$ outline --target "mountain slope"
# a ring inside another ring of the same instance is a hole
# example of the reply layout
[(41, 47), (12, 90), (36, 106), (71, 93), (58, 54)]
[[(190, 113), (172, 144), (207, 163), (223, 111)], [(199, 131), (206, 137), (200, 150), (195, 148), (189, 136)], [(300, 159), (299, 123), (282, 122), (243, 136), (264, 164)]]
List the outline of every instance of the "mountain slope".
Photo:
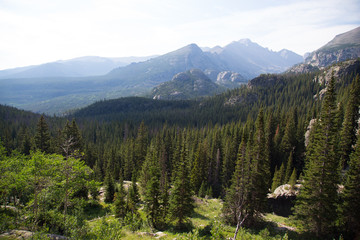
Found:
[(344, 61), (350, 59), (355, 59), (360, 57), (360, 26), (350, 31), (338, 35), (332, 40), (328, 43), (319, 49), (313, 52), (305, 59), (305, 63), (313, 66), (320, 67), (325, 67), (330, 65), (334, 63)]
[(180, 72), (183, 72), (195, 68), (203, 70), (210, 69), (217, 70), (221, 70), (221, 66), (212, 57), (205, 53), (195, 44), (191, 44), (182, 48), (150, 60), (143, 62), (131, 64), (127, 66), (118, 68), (110, 72), (107, 76), (113, 82), (120, 83), (125, 86), (138, 86), (140, 85), (148, 87), (153, 87), (163, 82), (171, 80), (174, 75)]
[(205, 75), (201, 70), (197, 69), (191, 69), (191, 70), (184, 72), (179, 73), (175, 75), (171, 81), (165, 82), (154, 88), (151, 92), (151, 97), (155, 99), (180, 100), (178, 99), (190, 99), (205, 96), (213, 95), (220, 92), (225, 89), (216, 84)]

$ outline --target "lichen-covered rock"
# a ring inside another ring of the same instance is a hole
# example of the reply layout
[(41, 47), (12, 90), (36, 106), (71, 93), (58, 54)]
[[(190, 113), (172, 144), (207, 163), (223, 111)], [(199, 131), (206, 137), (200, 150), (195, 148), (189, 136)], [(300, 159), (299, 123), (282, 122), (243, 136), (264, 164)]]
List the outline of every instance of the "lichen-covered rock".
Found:
[(291, 186), (290, 184), (285, 184), (276, 188), (273, 193), (268, 194), (268, 198), (288, 197), (290, 197), (297, 196), (302, 185), (301, 184), (297, 184), (292, 187)]

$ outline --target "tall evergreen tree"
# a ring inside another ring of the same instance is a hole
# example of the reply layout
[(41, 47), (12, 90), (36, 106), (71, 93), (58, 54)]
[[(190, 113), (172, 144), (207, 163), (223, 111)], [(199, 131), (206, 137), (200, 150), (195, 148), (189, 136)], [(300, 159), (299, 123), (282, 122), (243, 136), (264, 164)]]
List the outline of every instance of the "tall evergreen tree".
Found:
[(354, 239), (357, 239), (360, 235), (360, 190), (359, 192), (360, 186), (360, 135), (358, 135), (355, 150), (350, 156), (349, 169), (346, 174), (346, 179), (343, 196), (344, 196), (343, 213), (343, 218), (346, 226), (346, 230), (351, 233), (355, 234)]
[(293, 189), (296, 183), (297, 178), (296, 169), (294, 168), (291, 175), (288, 183), (291, 187)]
[(266, 198), (270, 184), (270, 168), (269, 159), (265, 150), (264, 152), (266, 141), (265, 137), (264, 124), (264, 116), (263, 109), (261, 108), (258, 115), (256, 122), (256, 131), (254, 135), (254, 141), (252, 150), (251, 155), (252, 155), (251, 172), (251, 202), (250, 206), (249, 217), (254, 218), (260, 213), (265, 210), (267, 202), (266, 203)]
[(230, 188), (227, 190), (224, 204), (222, 210), (224, 216), (226, 221), (231, 224), (235, 224), (243, 222), (246, 218), (248, 214), (249, 208), (248, 210), (249, 202), (250, 198), (249, 198), (251, 182), (250, 181), (250, 163), (246, 157), (246, 139), (243, 137), (239, 147), (236, 165), (235, 171), (232, 179)]
[(40, 150), (41, 152), (50, 153), (50, 135), (48, 126), (45, 119), (44, 115), (41, 115), (41, 116), (37, 124), (37, 131), (35, 137), (35, 142), (36, 148)]
[(104, 201), (108, 203), (109, 203), (113, 202), (114, 198), (115, 190), (115, 185), (113, 177), (110, 172), (111, 171), (108, 171), (105, 178), (104, 182), (105, 186), (105, 197)]
[(140, 202), (140, 197), (138, 187), (136, 181), (136, 174), (133, 174), (132, 179), (132, 183), (130, 188), (129, 189), (129, 197), (134, 204), (136, 204)]
[(161, 173), (159, 163), (159, 153), (156, 145), (156, 141), (153, 140), (150, 146), (144, 163), (142, 169), (142, 173), (140, 181), (142, 192), (143, 192), (144, 208), (149, 226), (152, 228), (159, 229), (164, 225), (165, 221), (163, 217), (163, 206), (161, 187), (160, 181), (161, 177)]
[(276, 166), (275, 169), (274, 175), (272, 181), (271, 192), (274, 192), (277, 187), (281, 185), (281, 179), (280, 172), (277, 168)]
[(286, 169), (284, 178), (284, 182), (282, 183), (287, 183), (289, 180), (292, 173), (293, 167), (293, 154), (291, 151), (286, 165)]
[(126, 215), (128, 209), (125, 201), (125, 195), (126, 197), (125, 189), (124, 189), (122, 177), (121, 176), (119, 183), (119, 187), (118, 191), (115, 192), (114, 197), (115, 216), (115, 217), (120, 218), (124, 218)]
[(194, 192), (197, 194), (201, 186), (202, 182), (206, 181), (207, 177), (207, 158), (205, 150), (203, 146), (203, 144), (198, 144), (198, 149), (195, 155), (194, 163), (190, 174), (191, 181), (191, 185)]
[(163, 219), (161, 218), (160, 203), (160, 189), (159, 182), (160, 184), (159, 177), (160, 179), (159, 170), (156, 166), (152, 165), (149, 170), (150, 179), (149, 180), (146, 185), (145, 195), (144, 196), (145, 210), (148, 222), (149, 222), (150, 227), (154, 228), (158, 228), (158, 227)]
[(30, 152), (32, 148), (32, 145), (31, 140), (28, 133), (27, 128), (25, 131), (24, 129), (23, 137), (21, 145), (21, 152), (26, 155), (30, 155)]
[(139, 171), (145, 159), (147, 151), (148, 141), (148, 131), (144, 123), (145, 122), (141, 122), (140, 127), (139, 125), (137, 136), (135, 140), (134, 149), (134, 166), (137, 171)]
[(174, 182), (173, 183), (174, 187), (171, 191), (170, 200), (170, 206), (169, 208), (170, 218), (176, 222), (177, 227), (183, 228), (188, 221), (190, 216), (193, 212), (194, 208), (192, 196), (192, 192), (188, 175), (189, 174), (188, 167), (185, 161), (182, 161), (179, 165)]
[(297, 112), (296, 107), (293, 111), (289, 112), (287, 119), (284, 135), (282, 139), (281, 146), (281, 151), (283, 152), (284, 156), (283, 160), (286, 160), (291, 152), (293, 152), (294, 149), (296, 145), (296, 137), (297, 127), (296, 123), (297, 119)]
[(63, 142), (61, 148), (63, 152), (62, 152), (64, 156), (71, 156), (79, 158), (81, 156), (83, 149), (83, 142), (82, 138), (81, 133), (74, 119), (73, 119), (71, 125), (68, 121), (66, 124), (63, 131)]
[(337, 192), (339, 180), (339, 160), (336, 153), (337, 124), (336, 121), (336, 105), (335, 80), (333, 76), (328, 84), (326, 93), (323, 101), (320, 118), (316, 127), (312, 134), (316, 134), (310, 139), (314, 141), (309, 144), (311, 147), (307, 153), (307, 160), (303, 186), (302, 188), (295, 207), (295, 212), (296, 216), (309, 231), (315, 232), (317, 236), (329, 234), (334, 228), (335, 221), (337, 217), (336, 209), (338, 198)]
[(340, 143), (340, 147), (341, 161), (344, 167), (348, 164), (349, 158), (353, 150), (352, 147), (356, 141), (356, 133), (358, 125), (357, 121), (358, 121), (359, 117), (360, 97), (360, 77), (358, 74), (353, 81), (350, 87), (350, 93), (349, 98), (346, 105), (345, 114), (342, 129), (340, 135), (341, 139)]

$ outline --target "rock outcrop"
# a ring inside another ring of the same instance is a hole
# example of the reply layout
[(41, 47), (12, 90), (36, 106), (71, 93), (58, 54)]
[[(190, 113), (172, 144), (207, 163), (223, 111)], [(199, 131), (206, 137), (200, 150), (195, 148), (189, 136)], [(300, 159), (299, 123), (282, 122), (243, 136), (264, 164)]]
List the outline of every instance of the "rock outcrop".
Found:
[(332, 40), (324, 46), (317, 50), (313, 52), (305, 59), (305, 63), (316, 67), (323, 68), (335, 63), (345, 61), (351, 59), (355, 59), (360, 57), (360, 26), (350, 31), (338, 35)]
[(270, 211), (280, 216), (288, 217), (292, 212), (292, 207), (294, 206), (296, 197), (299, 193), (300, 187), (301, 189), (301, 184), (296, 184), (295, 186), (291, 187), (291, 185), (287, 184), (279, 186), (274, 192), (270, 194), (268, 194), (268, 203)]
[(319, 70), (319, 68), (310, 64), (307, 64), (303, 63), (294, 66), (287, 71), (285, 72), (288, 73), (292, 73), (299, 74), (315, 72)]
[(339, 82), (346, 76), (347, 76), (352, 73), (355, 74), (360, 72), (360, 62), (359, 58), (354, 60), (350, 60), (335, 64), (329, 67), (325, 68), (321, 74), (318, 74), (314, 80), (315, 81), (319, 82), (319, 84), (323, 84), (327, 85), (332, 76)]
[(217, 76), (216, 83), (223, 86), (230, 88), (237, 87), (243, 84), (247, 83), (247, 79), (240, 74), (235, 72), (229, 71), (221, 71)]
[(191, 70), (184, 72), (179, 73), (174, 76), (171, 81), (166, 82), (159, 85), (152, 90), (151, 95), (153, 99), (179, 100), (191, 99), (194, 98), (208, 96), (218, 93), (222, 92), (224, 89), (215, 83), (206, 76), (201, 70), (197, 69), (191, 69)]

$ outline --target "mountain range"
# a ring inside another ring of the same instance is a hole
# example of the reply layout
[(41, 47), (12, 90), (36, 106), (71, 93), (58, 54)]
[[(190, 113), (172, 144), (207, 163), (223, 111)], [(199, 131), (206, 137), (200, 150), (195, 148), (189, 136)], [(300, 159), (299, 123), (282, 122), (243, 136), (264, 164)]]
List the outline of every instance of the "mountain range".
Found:
[[(128, 96), (148, 96), (155, 97), (157, 90), (161, 92), (160, 96), (164, 97), (175, 92), (183, 92), (190, 87), (196, 89), (191, 71), (201, 71), (202, 86), (206, 86), (212, 89), (204, 95), (211, 95), (227, 88), (234, 88), (263, 73), (278, 73), (283, 72), (295, 64), (299, 65), (289, 71), (314, 71), (333, 62), (333, 58), (340, 60), (344, 58), (353, 58), (359, 55), (359, 28), (337, 36), (333, 40), (323, 47), (315, 51), (308, 56), (303, 64), (299, 64), (305, 60), (299, 55), (286, 49), (276, 52), (265, 48), (247, 39), (236, 41), (222, 47), (217, 46), (213, 48), (201, 48), (195, 44), (191, 44), (179, 49), (160, 56), (148, 57), (141, 59), (132, 59), (130, 64), (123, 66), (120, 60), (108, 59), (97, 57), (87, 57), (16, 69), (0, 71), (0, 103), (11, 105), (20, 108), (37, 112), (44, 112), (50, 114), (61, 114), (71, 109), (80, 108), (102, 99), (109, 99)], [(177, 95), (186, 98), (202, 96), (198, 91), (187, 94)], [(188, 84), (181, 86), (182, 90), (179, 90), (180, 83)], [(113, 69), (114, 63), (119, 67)], [(93, 71), (87, 70), (90, 66)], [(97, 62), (99, 67), (95, 67)]]
[[(288, 50), (283, 50), (279, 52), (274, 52), (246, 39), (229, 44), (223, 48), (218, 47), (216, 52), (214, 48), (204, 51), (194, 43), (160, 56), (148, 58), (144, 61), (136, 62), (113, 69), (109, 73), (98, 76), (87, 76), (87, 71), (81, 71), (74, 66), (89, 66), (94, 69), (93, 64), (97, 61), (101, 63), (98, 71), (92, 72), (93, 74), (108, 70), (115, 64), (114, 60), (94, 57), (89, 58), (82, 58), (17, 69), (1, 71), (0, 76), (4, 76), (0, 80), (0, 103), (7, 104), (36, 112), (44, 112), (50, 114), (61, 114), (71, 109), (83, 107), (97, 100), (114, 98), (126, 96), (145, 96), (155, 87), (164, 82), (169, 81), (178, 73), (194, 69), (200, 69), (213, 81), (223, 82), (225, 77), (230, 78), (229, 84), (222, 84), (226, 87), (236, 87), (239, 80), (245, 82), (261, 73), (281, 72), (294, 64), (302, 61), (302, 57)], [(231, 72), (230, 76), (223, 71)], [(106, 63), (111, 63), (105, 68)]]

